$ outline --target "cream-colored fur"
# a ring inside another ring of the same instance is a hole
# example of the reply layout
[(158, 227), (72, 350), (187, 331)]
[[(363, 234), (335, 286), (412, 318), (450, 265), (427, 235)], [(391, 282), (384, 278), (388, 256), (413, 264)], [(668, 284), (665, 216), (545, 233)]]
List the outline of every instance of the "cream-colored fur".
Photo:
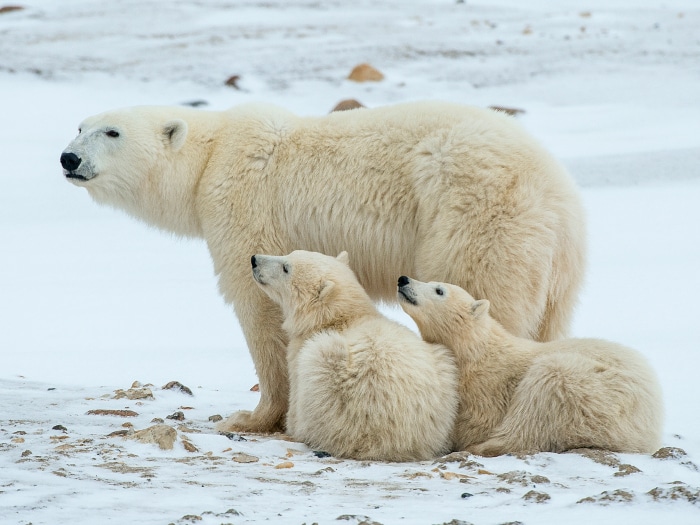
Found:
[(394, 279), (404, 272), (422, 279), (454, 282), (492, 300), (492, 314), (515, 334), (547, 341), (565, 336), (584, 271), (584, 217), (577, 190), (568, 174), (512, 118), (490, 110), (435, 102), (426, 102), (334, 113), (323, 117), (300, 117), (268, 105), (247, 105), (216, 113), (180, 107), (140, 107), (117, 110), (88, 118), (62, 156), (65, 174), (75, 184), (85, 188), (96, 201), (117, 207), (146, 222), (176, 234), (206, 239), (224, 299), (234, 305), (259, 376), (261, 399), (255, 411), (235, 413), (221, 428), (227, 430), (268, 431), (279, 427), (287, 408), (287, 379), (284, 352), (287, 341), (279, 308), (250, 281), (248, 260), (253, 253), (289, 253), (297, 248), (334, 254), (348, 249), (359, 280), (374, 300), (395, 300)]
[(290, 341), (287, 355), (290, 385), (287, 431), (293, 438), (336, 456), (356, 459), (396, 461), (427, 460), (448, 452), (451, 446), (451, 433), (457, 409), (457, 369), (451, 352), (445, 346), (428, 344), (408, 328), (383, 316), (376, 308), (349, 267), (346, 251), (336, 258), (313, 252), (295, 251), (286, 256), (255, 255), (252, 259), (254, 279), (265, 293), (282, 308), (285, 320), (283, 325)]
[(651, 453), (660, 447), (663, 418), (663, 408), (660, 388), (655, 374), (643, 357), (635, 351), (617, 344), (597, 339), (567, 339), (543, 344), (511, 335), (489, 315), (489, 300), (476, 301), (460, 287), (442, 283), (425, 283), (403, 277), (399, 281), (399, 296), (402, 307), (415, 321), (425, 341), (443, 344), (454, 351), (460, 374), (460, 406), (454, 433), (457, 448), (488, 456), (510, 453), (547, 451), (556, 452), (577, 448), (598, 448), (621, 452)]

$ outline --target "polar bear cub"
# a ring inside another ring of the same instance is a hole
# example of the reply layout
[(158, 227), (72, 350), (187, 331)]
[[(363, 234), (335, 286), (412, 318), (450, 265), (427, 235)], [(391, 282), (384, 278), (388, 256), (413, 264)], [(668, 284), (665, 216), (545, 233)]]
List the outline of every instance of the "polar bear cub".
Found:
[(663, 421), (663, 408), (660, 388), (654, 372), (639, 353), (617, 344), (597, 339), (568, 339), (545, 343), (540, 343), (513, 336), (489, 315), (489, 300), (476, 300), (459, 286), (435, 282), (425, 283), (403, 276), (398, 281), (398, 296), (403, 309), (416, 323), (425, 341), (446, 345), (454, 351), (459, 371), (459, 407), (454, 436), (457, 447), (483, 456), (544, 451), (558, 452), (576, 448), (598, 448), (621, 452), (650, 453), (660, 446)]
[(457, 409), (457, 371), (452, 352), (440, 345), (426, 343), (408, 328), (383, 316), (377, 309), (349, 266), (347, 253), (343, 252), (336, 258), (313, 252), (295, 251), (286, 256), (254, 255), (251, 260), (254, 279), (263, 291), (282, 308), (284, 319), (283, 326), (289, 337), (287, 354), (290, 385), (287, 433), (311, 447), (344, 458), (395, 461), (426, 460), (443, 454), (451, 450), (451, 433)]

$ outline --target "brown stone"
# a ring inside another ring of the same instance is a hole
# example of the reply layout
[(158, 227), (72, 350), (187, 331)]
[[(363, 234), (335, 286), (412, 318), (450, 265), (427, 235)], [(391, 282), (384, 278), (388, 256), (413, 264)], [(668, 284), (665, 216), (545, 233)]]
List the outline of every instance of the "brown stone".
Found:
[(363, 63), (356, 66), (351, 72), (348, 77), (348, 79), (356, 82), (381, 81), (384, 79), (384, 75), (378, 70), (369, 64)]
[(142, 430), (136, 431), (132, 434), (128, 435), (126, 439), (134, 439), (143, 443), (157, 444), (162, 450), (172, 450), (175, 441), (177, 437), (177, 431), (173, 428), (164, 424), (158, 424)]
[(89, 415), (108, 415), (122, 417), (134, 417), (138, 416), (138, 413), (131, 410), (121, 410), (99, 409), (94, 410), (90, 410), (86, 413)]
[(334, 112), (344, 111), (366, 107), (361, 103), (354, 99), (344, 99), (339, 102), (331, 111), (331, 113)]

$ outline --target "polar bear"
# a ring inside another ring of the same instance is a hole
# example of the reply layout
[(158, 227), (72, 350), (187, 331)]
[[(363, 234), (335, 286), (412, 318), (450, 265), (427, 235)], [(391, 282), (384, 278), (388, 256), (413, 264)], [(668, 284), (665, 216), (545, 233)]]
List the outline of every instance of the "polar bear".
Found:
[(452, 446), (451, 435), (457, 408), (457, 370), (452, 352), (443, 346), (426, 343), (410, 329), (383, 316), (377, 309), (348, 265), (348, 255), (344, 251), (336, 258), (313, 252), (295, 251), (286, 256), (255, 255), (251, 258), (254, 281), (281, 308), (284, 318), (283, 326), (288, 336), (289, 409), (287, 416), (287, 433), (295, 439), (339, 457), (366, 460), (402, 461), (428, 460), (449, 452)]
[(492, 110), (435, 102), (417, 102), (380, 108), (338, 112), (322, 117), (299, 117), (276, 107), (257, 104), (240, 106), (226, 111), (207, 111), (181, 107), (138, 107), (115, 110), (87, 118), (60, 157), (65, 177), (101, 203), (117, 207), (147, 223), (180, 235), (206, 239), (224, 299), (233, 304), (258, 373), (261, 397), (255, 411), (235, 413), (224, 426), (227, 430), (265, 432), (279, 428), (287, 409), (286, 341), (280, 309), (250, 280), (249, 259), (253, 253), (287, 253), (299, 249), (335, 254), (347, 249), (360, 282), (374, 300), (395, 300), (395, 279), (401, 274), (456, 283), (492, 300), (492, 315), (517, 335), (547, 341), (565, 336), (584, 272), (585, 246), (584, 218), (578, 190), (566, 171), (511, 118)]
[(402, 308), (416, 323), (425, 341), (446, 345), (454, 351), (460, 375), (460, 407), (455, 426), (454, 440), (458, 448), (483, 456), (544, 451), (557, 452), (578, 448), (598, 448), (620, 452), (651, 453), (660, 447), (663, 422), (663, 407), (660, 387), (654, 372), (643, 357), (635, 351), (617, 344), (597, 339), (568, 339), (545, 343), (536, 342), (511, 335), (489, 313), (489, 300), (476, 300), (459, 286), (435, 282), (425, 283), (403, 276), (398, 280), (398, 294)]

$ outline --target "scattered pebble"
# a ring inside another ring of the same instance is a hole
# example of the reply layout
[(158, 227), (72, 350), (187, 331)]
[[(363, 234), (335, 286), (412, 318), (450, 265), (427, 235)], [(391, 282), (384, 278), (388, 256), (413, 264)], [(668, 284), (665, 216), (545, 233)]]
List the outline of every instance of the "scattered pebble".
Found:
[(259, 461), (259, 458), (255, 456), (244, 453), (235, 453), (232, 458), (234, 462), (246, 464), (249, 463), (254, 463)]
[(274, 469), (288, 469), (294, 467), (294, 463), (290, 461), (286, 461), (279, 464), (275, 465)]
[(67, 428), (62, 425), (59, 424), (52, 427), (52, 430), (57, 430), (65, 432), (67, 432)]
[(139, 416), (137, 412), (130, 410), (121, 410), (99, 409), (94, 410), (90, 410), (86, 413), (89, 415), (108, 415), (122, 417), (134, 417)]
[(213, 422), (215, 423), (223, 420), (223, 418), (221, 415), (217, 414), (214, 415), (210, 416), (209, 415), (208, 421)]

